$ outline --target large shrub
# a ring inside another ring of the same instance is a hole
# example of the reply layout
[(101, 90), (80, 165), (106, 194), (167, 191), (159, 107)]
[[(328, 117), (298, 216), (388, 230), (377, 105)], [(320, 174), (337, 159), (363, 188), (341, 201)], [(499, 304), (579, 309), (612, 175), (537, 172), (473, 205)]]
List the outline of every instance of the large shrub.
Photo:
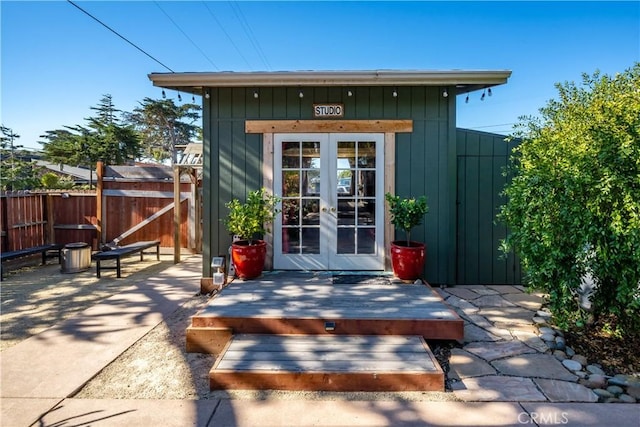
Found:
[(558, 99), (549, 101), (540, 111), (541, 118), (522, 117), (514, 135), (523, 141), (512, 156), (511, 169), (514, 177), (504, 190), (508, 200), (498, 216), (509, 225), (510, 233), (504, 243), (504, 251), (517, 250), (529, 282), (535, 288), (550, 294), (550, 306), (558, 322), (565, 325), (572, 321), (581, 321), (583, 312), (577, 298), (583, 289), (583, 278), (591, 276), (595, 286), (591, 298), (591, 308), (595, 317), (614, 314), (622, 326), (638, 328), (640, 322), (640, 63), (615, 76), (583, 75), (583, 85), (572, 83), (557, 84)]

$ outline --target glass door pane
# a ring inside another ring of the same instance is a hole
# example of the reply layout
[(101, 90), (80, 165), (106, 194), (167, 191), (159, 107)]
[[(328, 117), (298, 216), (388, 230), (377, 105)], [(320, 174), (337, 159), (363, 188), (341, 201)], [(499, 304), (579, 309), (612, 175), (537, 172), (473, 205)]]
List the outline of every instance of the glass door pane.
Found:
[(376, 250), (376, 171), (376, 141), (358, 141), (338, 140), (337, 145), (337, 159), (336, 164), (337, 182), (336, 197), (338, 201), (337, 212), (337, 221), (338, 233), (336, 241), (335, 254), (374, 254)]
[(319, 141), (282, 141), (282, 147), (282, 214), (282, 254), (320, 254), (320, 192), (321, 186), (320, 175), (321, 165)]

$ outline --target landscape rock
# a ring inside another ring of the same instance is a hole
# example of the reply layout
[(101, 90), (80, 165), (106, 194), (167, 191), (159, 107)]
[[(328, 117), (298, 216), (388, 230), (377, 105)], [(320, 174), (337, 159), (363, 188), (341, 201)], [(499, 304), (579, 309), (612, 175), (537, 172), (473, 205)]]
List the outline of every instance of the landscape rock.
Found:
[(571, 347), (566, 347), (565, 350), (564, 350), (568, 357), (572, 357), (575, 356), (576, 353), (575, 352)]
[(617, 397), (617, 396), (621, 395), (624, 391), (620, 386), (614, 385), (613, 386), (609, 386), (606, 390), (612, 394)]
[(536, 324), (541, 325), (545, 325), (547, 324), (547, 320), (546, 319), (541, 317), (536, 316), (531, 320)]
[(619, 400), (624, 403), (635, 403), (637, 402), (636, 398), (633, 397), (627, 394), (622, 394), (618, 396), (618, 398)]
[(552, 315), (549, 311), (542, 310), (538, 310), (536, 313), (537, 316), (543, 318), (549, 319), (553, 316)]
[(593, 392), (601, 398), (604, 399), (610, 398), (614, 398), (614, 395), (608, 391), (603, 389), (594, 389)]
[(560, 361), (567, 359), (567, 357), (566, 353), (563, 352), (565, 351), (559, 350), (555, 350), (553, 353), (554, 357)]
[(568, 359), (562, 361), (562, 365), (566, 367), (568, 369), (573, 372), (579, 371), (582, 369), (582, 365), (578, 362), (574, 360)]
[(583, 366), (587, 366), (588, 362), (585, 356), (584, 356), (577, 354), (570, 359), (579, 363)]
[(581, 379), (586, 379), (588, 377), (588, 373), (584, 371), (580, 370), (581, 371), (574, 371), (573, 373)]
[(555, 335), (551, 333), (543, 333), (540, 338), (545, 341), (547, 341), (551, 342), (555, 341)]
[(637, 400), (640, 399), (640, 386), (629, 386), (626, 391), (628, 392), (626, 393)]
[(551, 335), (555, 335), (555, 330), (549, 327), (543, 326), (538, 329), (541, 335), (549, 334)]
[(637, 385), (640, 386), (640, 380), (635, 379), (639, 383), (635, 384), (632, 384), (635, 382), (633, 377), (627, 375), (619, 374), (618, 374), (608, 380), (610, 385), (629, 386), (633, 386)]
[(593, 374), (589, 376), (589, 377), (585, 379), (584, 384), (589, 387), (592, 388), (602, 388), (606, 387), (607, 383), (607, 378), (603, 375), (597, 374)]
[(599, 367), (594, 364), (593, 364), (586, 366), (587, 371), (591, 373), (591, 374), (604, 375), (605, 375), (605, 372)]

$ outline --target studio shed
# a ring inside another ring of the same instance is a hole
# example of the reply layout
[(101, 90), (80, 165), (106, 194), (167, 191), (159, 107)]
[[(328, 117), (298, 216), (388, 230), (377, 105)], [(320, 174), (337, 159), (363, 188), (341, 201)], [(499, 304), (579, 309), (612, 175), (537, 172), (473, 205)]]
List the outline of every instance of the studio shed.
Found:
[[(469, 135), (459, 135), (456, 125), (456, 95), (485, 90), (506, 83), (511, 74), (508, 70), (470, 71), (457, 70), (429, 71), (378, 70), (374, 71), (348, 71), (153, 73), (148, 76), (155, 86), (201, 95), (203, 103), (203, 277), (211, 277), (210, 264), (211, 256), (227, 253), (232, 240), (222, 221), (227, 215), (226, 203), (235, 197), (243, 201), (250, 191), (264, 187), (283, 198), (283, 211), (273, 223), (268, 268), (285, 270), (382, 271), (391, 269), (388, 254), (389, 242), (396, 238), (386, 210), (384, 195), (388, 192), (404, 196), (426, 195), (430, 210), (423, 224), (412, 232), (412, 239), (426, 242), (428, 250), (424, 278), (432, 284), (452, 284), (481, 279), (477, 271), (468, 274), (464, 269), (486, 264), (468, 251), (482, 249), (458, 234), (464, 232), (479, 239), (489, 237), (492, 246), (499, 236), (479, 229), (494, 225), (467, 221), (475, 211), (465, 206), (465, 222), (459, 219), (459, 196), (463, 194), (466, 202), (475, 200), (470, 190), (458, 187), (462, 178), (469, 187), (474, 162), (467, 158), (475, 149)], [(483, 283), (512, 282), (520, 280), (502, 273), (495, 276), (482, 275)], [(495, 204), (494, 194), (500, 186), (491, 177), (491, 190), (475, 189), (482, 198), (489, 191), (492, 199), (477, 202)], [(508, 260), (492, 261), (492, 265), (503, 262), (494, 269), (509, 269)], [(505, 146), (491, 151), (501, 157), (509, 147)], [(459, 244), (464, 244), (464, 260), (461, 264)], [(465, 160), (459, 157), (459, 150), (464, 150)], [(496, 259), (499, 253), (484, 255)]]

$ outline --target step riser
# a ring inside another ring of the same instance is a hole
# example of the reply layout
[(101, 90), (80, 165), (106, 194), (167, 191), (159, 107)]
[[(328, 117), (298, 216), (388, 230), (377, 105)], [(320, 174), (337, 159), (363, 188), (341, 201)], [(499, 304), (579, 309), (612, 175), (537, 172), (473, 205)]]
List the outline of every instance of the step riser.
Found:
[(233, 335), (232, 330), (228, 328), (200, 328), (191, 326), (186, 329), (186, 353), (198, 353), (213, 354), (217, 355), (221, 353)]
[(442, 373), (436, 374), (407, 373), (403, 374), (394, 373), (390, 374), (326, 373), (255, 373), (217, 372), (210, 377), (210, 390), (275, 390), (298, 391), (368, 392), (381, 391), (444, 391), (444, 377)]
[[(421, 336), (427, 339), (460, 340), (464, 337), (464, 325), (463, 321), (434, 320), (364, 319), (320, 319), (278, 318), (218, 317), (192, 318), (192, 326), (198, 328), (227, 328), (233, 330), (233, 334), (263, 334), (286, 335), (292, 334), (313, 335), (410, 335)], [(333, 330), (327, 330), (327, 321), (334, 324)]]

